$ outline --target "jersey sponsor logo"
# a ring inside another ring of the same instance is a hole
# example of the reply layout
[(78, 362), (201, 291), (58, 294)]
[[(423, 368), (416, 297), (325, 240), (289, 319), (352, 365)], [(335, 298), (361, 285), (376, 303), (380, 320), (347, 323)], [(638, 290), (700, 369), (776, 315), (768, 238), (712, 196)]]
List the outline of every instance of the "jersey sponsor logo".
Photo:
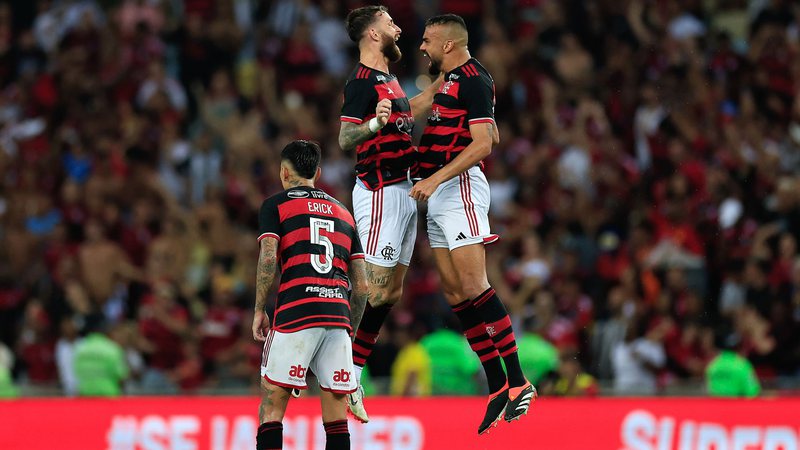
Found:
[(300, 378), (304, 378), (307, 370), (307, 368), (304, 368), (302, 365), (298, 364), (299, 365), (294, 365), (290, 367), (289, 373), (289, 377)]
[(339, 369), (341, 370), (334, 371), (333, 381), (339, 383), (347, 383), (349, 382), (351, 377), (351, 373), (350, 372), (343, 369)]
[(389, 245), (388, 245), (381, 250), (381, 256), (386, 260), (391, 260), (396, 252), (396, 250)]
[(310, 195), (314, 198), (321, 199), (330, 199), (330, 197), (327, 193), (323, 192), (312, 191)]
[(338, 288), (331, 288), (320, 286), (308, 286), (305, 290), (306, 293), (317, 293), (317, 296), (321, 298), (337, 298), (341, 299), (345, 297)]
[(465, 234), (462, 232), (460, 232), (455, 239), (455, 241), (459, 241), (467, 238)]
[(291, 198), (297, 199), (302, 198), (307, 198), (309, 195), (309, 193), (305, 191), (299, 190), (292, 190), (287, 193), (287, 196)]
[(409, 135), (412, 133), (414, 122), (414, 117), (405, 113), (400, 113), (396, 119), (394, 123), (398, 130), (404, 133)]

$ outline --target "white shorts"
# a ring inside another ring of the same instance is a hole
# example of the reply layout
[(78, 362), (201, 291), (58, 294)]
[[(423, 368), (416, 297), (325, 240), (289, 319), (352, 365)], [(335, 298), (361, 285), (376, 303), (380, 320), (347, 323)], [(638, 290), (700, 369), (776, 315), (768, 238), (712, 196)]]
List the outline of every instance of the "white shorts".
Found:
[(464, 246), (478, 243), (487, 244), (495, 242), (500, 237), (490, 232), (488, 214), (490, 203), (490, 195), (488, 182), (480, 168), (476, 166), (440, 185), (428, 200), (427, 225), (430, 244), (431, 248), (447, 248), (451, 250)]
[(316, 376), (321, 389), (339, 394), (353, 393), (357, 387), (352, 359), (352, 345), (350, 337), (346, 329), (329, 327), (313, 327), (294, 332), (286, 333), (270, 330), (262, 353), (261, 376), (273, 385), (289, 388), (307, 389), (306, 376), (310, 368)]
[(368, 263), (384, 267), (394, 267), (398, 263), (408, 266), (411, 259), (416, 238), (417, 224), (417, 202), (408, 196), (412, 185), (408, 180), (381, 188), (375, 191), (370, 191), (357, 181), (353, 191), (352, 199), (357, 231)]

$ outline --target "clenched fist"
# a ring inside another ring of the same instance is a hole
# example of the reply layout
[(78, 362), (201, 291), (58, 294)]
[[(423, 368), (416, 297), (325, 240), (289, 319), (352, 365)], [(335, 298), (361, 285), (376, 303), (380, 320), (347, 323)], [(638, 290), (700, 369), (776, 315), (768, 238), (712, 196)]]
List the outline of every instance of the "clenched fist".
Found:
[(378, 102), (375, 112), (377, 120), (381, 128), (387, 124), (391, 114), (392, 107), (391, 100), (387, 99), (383, 99)]

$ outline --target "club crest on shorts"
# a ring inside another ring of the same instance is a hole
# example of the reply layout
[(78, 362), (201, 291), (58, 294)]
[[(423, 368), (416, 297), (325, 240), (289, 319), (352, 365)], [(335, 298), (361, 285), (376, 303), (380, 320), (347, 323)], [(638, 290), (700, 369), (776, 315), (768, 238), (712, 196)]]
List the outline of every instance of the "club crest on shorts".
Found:
[(381, 256), (386, 260), (391, 260), (394, 256), (396, 250), (389, 245), (388, 245), (381, 250)]

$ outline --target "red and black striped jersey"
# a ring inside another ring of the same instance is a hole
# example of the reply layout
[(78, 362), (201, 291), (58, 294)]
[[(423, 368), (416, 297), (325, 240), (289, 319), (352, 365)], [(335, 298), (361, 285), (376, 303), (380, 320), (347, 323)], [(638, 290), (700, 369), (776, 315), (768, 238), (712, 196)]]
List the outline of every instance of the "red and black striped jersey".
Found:
[(355, 229), (355, 223), (352, 215), (342, 204), (322, 190), (308, 187), (296, 187), (284, 191), (269, 198), (263, 202), (259, 214), (259, 241), (266, 238), (277, 239), (281, 275), (272, 327), (277, 331), (290, 332), (312, 327), (329, 326), (351, 329), (350, 319), (348, 267), (351, 260), (365, 257)]
[(359, 178), (369, 190), (377, 190), (384, 186), (394, 184), (407, 179), (409, 170), (413, 170), (416, 154), (411, 138), (414, 122), (409, 100), (394, 75), (373, 69), (359, 63), (346, 82), (340, 121), (360, 124), (375, 117), (375, 111), (378, 101), (387, 98), (391, 100), (392, 110), (388, 123), (372, 137), (357, 146), (357, 160), (355, 168)]
[(418, 159), (420, 177), (426, 178), (451, 161), (472, 142), (469, 126), (473, 124), (494, 122), (495, 89), (493, 80), (490, 74), (475, 58), (471, 58), (464, 64), (445, 74), (444, 82), (434, 96), (432, 108), (420, 141)]

